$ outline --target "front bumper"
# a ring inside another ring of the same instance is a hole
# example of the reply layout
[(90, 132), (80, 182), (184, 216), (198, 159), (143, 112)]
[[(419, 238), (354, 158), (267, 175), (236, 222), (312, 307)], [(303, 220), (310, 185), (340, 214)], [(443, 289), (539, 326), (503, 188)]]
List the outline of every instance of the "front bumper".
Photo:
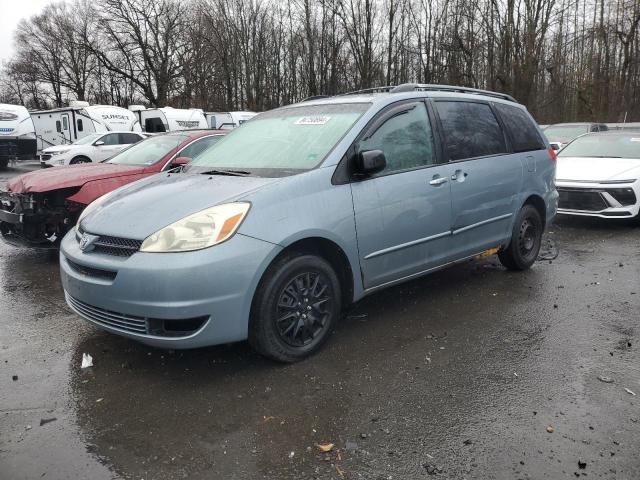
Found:
[(558, 214), (607, 218), (632, 218), (638, 215), (640, 210), (640, 180), (618, 183), (611, 183), (559, 181), (555, 182), (560, 195)]
[[(69, 306), (77, 313), (102, 329), (160, 348), (193, 348), (243, 340), (247, 338), (250, 309), (254, 291), (263, 272), (282, 247), (239, 234), (222, 244), (200, 251), (180, 253), (148, 253), (138, 252), (128, 257), (92, 252), (85, 253), (80, 250), (74, 229), (66, 235), (61, 244), (60, 261), (62, 283)], [(181, 322), (188, 326), (179, 329)]]
[(36, 194), (28, 194), (0, 191), (0, 235), (6, 243), (16, 246), (49, 249), (57, 248), (60, 239), (78, 215), (62, 207), (58, 207), (46, 205), (41, 198), (36, 198)]

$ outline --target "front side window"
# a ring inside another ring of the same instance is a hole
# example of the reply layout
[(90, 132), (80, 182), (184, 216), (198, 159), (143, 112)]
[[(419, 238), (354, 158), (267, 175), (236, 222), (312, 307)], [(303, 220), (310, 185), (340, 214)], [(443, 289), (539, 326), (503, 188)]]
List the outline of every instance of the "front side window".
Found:
[(132, 145), (116, 155), (110, 158), (106, 163), (110, 163), (128, 165), (140, 165), (147, 166), (152, 165), (161, 160), (170, 152), (177, 147), (189, 137), (181, 135), (161, 135), (163, 136), (151, 137)]
[(343, 104), (304, 105), (274, 110), (258, 115), (224, 137), (187, 166), (184, 171), (192, 173), (205, 173), (212, 170), (233, 170), (247, 172), (252, 175), (270, 177), (286, 176), (310, 170), (318, 166), (369, 107), (369, 103), (345, 103)]
[(358, 146), (358, 151), (381, 150), (385, 155), (387, 164), (382, 174), (416, 168), (436, 163), (433, 138), (430, 124), (425, 104), (421, 102), (417, 102), (398, 114), (391, 117), (372, 134), (361, 141)]
[(436, 101), (435, 105), (441, 121), (445, 146), (451, 161), (467, 159), (485, 156), (503, 154), (507, 152), (504, 136), (501, 128), (489, 105), (482, 103), (458, 101)]
[(102, 143), (103, 141), (105, 145), (118, 145), (119, 143), (119, 135), (116, 133), (113, 133), (105, 135), (101, 138)]
[(75, 142), (74, 141), (74, 145), (86, 145), (90, 144), (99, 139), (102, 135), (103, 134), (90, 134)]
[(500, 103), (494, 104), (502, 119), (504, 124), (509, 132), (514, 153), (545, 149), (545, 145), (540, 136), (533, 122), (523, 109), (509, 105)]

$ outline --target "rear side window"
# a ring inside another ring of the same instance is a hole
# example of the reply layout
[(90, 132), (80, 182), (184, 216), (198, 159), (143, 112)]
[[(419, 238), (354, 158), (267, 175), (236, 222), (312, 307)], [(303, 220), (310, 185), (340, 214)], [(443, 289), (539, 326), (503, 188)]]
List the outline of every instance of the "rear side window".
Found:
[(487, 104), (471, 102), (449, 101), (436, 101), (435, 105), (442, 125), (444, 142), (451, 161), (466, 159), (485, 156), (503, 154), (507, 152), (506, 144), (502, 130), (492, 110)]
[(131, 133), (120, 133), (119, 136), (119, 143), (122, 144), (132, 144), (137, 142), (141, 139), (138, 135)]
[(514, 152), (523, 152), (546, 149), (545, 145), (530, 117), (521, 108), (515, 107), (509, 105), (496, 103), (494, 105), (502, 119), (508, 131)]

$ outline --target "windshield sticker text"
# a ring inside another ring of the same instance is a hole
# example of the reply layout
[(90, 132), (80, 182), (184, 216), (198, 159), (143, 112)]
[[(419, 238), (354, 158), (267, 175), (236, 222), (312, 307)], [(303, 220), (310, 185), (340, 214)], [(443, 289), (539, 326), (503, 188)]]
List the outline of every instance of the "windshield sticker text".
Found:
[(331, 117), (327, 116), (306, 116), (308, 117), (303, 117), (299, 119), (294, 123), (297, 125), (324, 125), (329, 121)]

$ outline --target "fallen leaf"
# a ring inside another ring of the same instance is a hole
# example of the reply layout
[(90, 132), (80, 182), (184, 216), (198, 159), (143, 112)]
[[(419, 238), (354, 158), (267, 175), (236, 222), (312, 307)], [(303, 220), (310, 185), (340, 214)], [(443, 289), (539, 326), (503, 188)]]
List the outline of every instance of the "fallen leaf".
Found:
[(328, 443), (326, 444), (316, 444), (316, 445), (320, 451), (325, 452), (329, 452), (334, 448), (334, 444), (332, 443)]
[(629, 389), (627, 388), (625, 388), (625, 391), (630, 394), (634, 396), (636, 396), (636, 393), (635, 393)]
[(553, 426), (550, 425), (546, 427), (546, 431), (549, 433), (554, 433), (555, 430)]
[(340, 477), (343, 478), (344, 476), (344, 472), (342, 471), (338, 465), (336, 465), (336, 470)]

